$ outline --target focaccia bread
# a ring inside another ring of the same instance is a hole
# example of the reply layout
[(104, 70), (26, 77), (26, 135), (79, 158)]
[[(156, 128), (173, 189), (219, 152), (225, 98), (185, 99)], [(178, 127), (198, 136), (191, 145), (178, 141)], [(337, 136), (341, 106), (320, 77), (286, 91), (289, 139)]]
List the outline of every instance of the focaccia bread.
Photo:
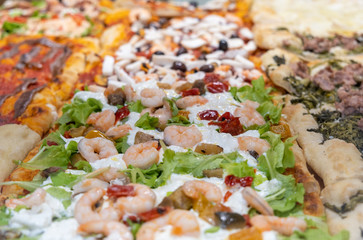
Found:
[(40, 140), (40, 135), (30, 129), (25, 125), (8, 124), (6, 125), (0, 126), (0, 181), (4, 181), (4, 179), (8, 177), (15, 167), (17, 165), (12, 161), (19, 161), (23, 160), (28, 153)]
[(362, 235), (363, 219), (363, 184), (362, 179), (351, 178), (340, 181), (330, 185), (324, 188), (322, 192), (322, 200), (326, 208), (327, 216), (330, 232), (333, 234), (339, 233), (338, 232), (343, 229), (348, 229), (350, 232), (350, 239), (355, 240), (361, 239)]

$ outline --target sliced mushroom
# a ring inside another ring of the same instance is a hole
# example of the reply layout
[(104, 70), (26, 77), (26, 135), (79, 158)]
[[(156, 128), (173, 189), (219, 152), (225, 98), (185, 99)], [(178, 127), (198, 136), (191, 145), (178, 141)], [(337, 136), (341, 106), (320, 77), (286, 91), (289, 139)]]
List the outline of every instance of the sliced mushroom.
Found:
[(201, 95), (205, 94), (206, 90), (205, 89), (205, 84), (203, 80), (198, 80), (194, 82), (192, 88), (198, 88), (200, 92)]
[(245, 227), (246, 223), (246, 222), (245, 218), (241, 215), (237, 213), (231, 212), (217, 212), (215, 213), (216, 217), (216, 224), (222, 228), (227, 229), (232, 229), (241, 228)]
[(124, 104), (126, 100), (126, 96), (124, 92), (120, 87), (113, 92), (111, 93), (107, 96), (108, 102), (110, 105), (114, 105), (114, 106), (118, 105), (122, 105)]
[(172, 207), (176, 209), (181, 209), (188, 210), (192, 208), (193, 206), (193, 199), (187, 196), (182, 189), (182, 187), (177, 188), (172, 194), (164, 198), (162, 202), (158, 206)]
[(217, 154), (223, 152), (223, 148), (219, 146), (214, 144), (202, 143), (195, 148), (195, 152), (206, 155), (212, 155)]
[(140, 131), (136, 133), (134, 143), (135, 144), (143, 143), (154, 140), (154, 136), (147, 134), (143, 132)]
[(184, 91), (190, 90), (192, 88), (193, 84), (189, 82), (185, 81), (184, 82), (181, 81), (177, 82), (177, 83), (174, 90), (178, 93), (180, 93)]
[(71, 128), (68, 132), (69, 135), (73, 138), (74, 138), (78, 137), (83, 136), (84, 132), (86, 131), (86, 127), (85, 126), (81, 126), (77, 128)]

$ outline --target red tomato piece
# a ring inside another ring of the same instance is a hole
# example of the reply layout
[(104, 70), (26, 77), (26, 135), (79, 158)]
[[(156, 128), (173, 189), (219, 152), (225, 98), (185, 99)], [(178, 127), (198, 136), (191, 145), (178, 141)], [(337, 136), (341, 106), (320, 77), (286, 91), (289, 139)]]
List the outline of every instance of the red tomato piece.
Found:
[(219, 116), (219, 113), (215, 110), (205, 110), (203, 111), (198, 113), (199, 118), (202, 120), (217, 120)]
[(195, 95), (200, 95), (200, 90), (197, 88), (192, 88), (192, 89), (184, 91), (182, 91), (182, 97), (190, 96)]
[(228, 201), (228, 200), (232, 194), (233, 193), (229, 191), (228, 190), (224, 196), (223, 201), (224, 202)]
[(221, 93), (227, 91), (228, 91), (228, 85), (222, 82), (212, 82), (207, 84), (206, 83), (207, 90), (212, 93)]
[(208, 84), (214, 82), (219, 82), (220, 80), (220, 75), (213, 73), (206, 73), (204, 79), (205, 84)]
[(130, 112), (127, 106), (125, 106), (121, 108), (116, 111), (115, 116), (115, 120), (116, 118), (115, 122), (116, 122), (125, 118), (130, 114)]
[(253, 177), (248, 176), (246, 177), (242, 177), (240, 178), (233, 175), (229, 175), (225, 177), (225, 184), (230, 187), (234, 186), (238, 184), (243, 187), (251, 186), (253, 181)]
[(122, 185), (118, 185), (114, 184), (114, 185), (109, 186), (107, 190), (107, 196), (112, 197), (116, 197), (116, 198), (120, 197), (135, 196), (136, 194), (134, 186)]

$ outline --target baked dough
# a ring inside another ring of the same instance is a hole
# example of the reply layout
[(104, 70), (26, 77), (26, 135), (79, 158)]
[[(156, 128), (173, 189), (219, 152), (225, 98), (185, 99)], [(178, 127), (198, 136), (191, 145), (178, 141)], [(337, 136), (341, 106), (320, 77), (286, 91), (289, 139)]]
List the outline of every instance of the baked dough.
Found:
[(323, 142), (323, 136), (319, 133), (308, 131), (308, 129), (316, 129), (318, 126), (312, 115), (309, 114), (302, 104), (295, 105), (286, 106), (283, 110), (283, 114), (287, 115), (287, 121), (293, 129), (298, 135), (297, 141), (302, 148), (304, 152), (307, 162), (313, 169), (323, 180), (326, 186), (340, 180), (354, 178), (363, 179), (363, 160), (359, 151), (353, 144), (337, 139), (333, 139)]
[(25, 125), (9, 124), (7, 125), (0, 126), (0, 181), (4, 181), (5, 177), (6, 179), (16, 166), (13, 162), (15, 160), (21, 160), (21, 161), (25, 158), (29, 151), (33, 149), (36, 144), (41, 140), (40, 136), (35, 132)]
[[(363, 203), (358, 203), (355, 208), (348, 212), (343, 214), (339, 214), (332, 210), (327, 208), (326, 211), (329, 228), (331, 234), (336, 234), (345, 229), (349, 231), (351, 240), (357, 240), (362, 239), (363, 219)], [(357, 194), (358, 191), (363, 191), (363, 182), (359, 179), (347, 179), (335, 183), (328, 186), (322, 191), (322, 200), (324, 204), (328, 204), (340, 207), (344, 204), (349, 203), (351, 197)]]

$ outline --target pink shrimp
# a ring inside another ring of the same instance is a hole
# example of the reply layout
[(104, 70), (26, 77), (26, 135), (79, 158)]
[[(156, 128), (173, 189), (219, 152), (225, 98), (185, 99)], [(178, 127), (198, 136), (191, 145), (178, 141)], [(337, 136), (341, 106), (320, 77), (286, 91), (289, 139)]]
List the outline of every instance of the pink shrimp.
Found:
[(155, 163), (159, 162), (159, 153), (157, 149), (158, 147), (158, 142), (156, 141), (148, 141), (150, 142), (141, 143), (134, 145), (129, 148), (128, 148), (123, 157), (123, 159), (127, 165), (131, 165), (135, 167), (140, 167), (138, 168), (146, 169), (150, 167)]
[(105, 135), (113, 139), (117, 139), (126, 136), (132, 128), (129, 124), (125, 124), (123, 125), (112, 127), (106, 131)]
[(269, 231), (274, 230), (280, 233), (281, 234), (289, 236), (296, 230), (305, 231), (307, 227), (307, 225), (305, 221), (304, 220), (293, 217), (282, 218), (274, 216), (269, 216), (257, 215), (253, 217), (250, 219), (252, 225), (261, 231)]
[(238, 138), (239, 149), (243, 151), (253, 150), (257, 152), (260, 155), (267, 151), (270, 147), (270, 145), (266, 140), (254, 137), (248, 136), (242, 136)]
[(171, 125), (173, 126), (169, 126), (164, 129), (164, 140), (166, 144), (170, 145), (174, 145), (186, 148), (190, 148), (194, 146), (198, 143), (202, 141), (203, 137), (201, 132), (199, 130), (195, 125), (189, 126), (190, 127)]
[(176, 105), (180, 108), (185, 108), (193, 106), (199, 104), (199, 105), (203, 105), (207, 103), (208, 101), (207, 99), (201, 96), (188, 96), (181, 98), (176, 101)]
[(103, 132), (105, 132), (115, 124), (115, 115), (113, 111), (108, 109), (109, 110), (102, 111), (104, 112), (93, 113), (89, 116), (87, 120), (87, 124), (91, 124), (97, 129)]

